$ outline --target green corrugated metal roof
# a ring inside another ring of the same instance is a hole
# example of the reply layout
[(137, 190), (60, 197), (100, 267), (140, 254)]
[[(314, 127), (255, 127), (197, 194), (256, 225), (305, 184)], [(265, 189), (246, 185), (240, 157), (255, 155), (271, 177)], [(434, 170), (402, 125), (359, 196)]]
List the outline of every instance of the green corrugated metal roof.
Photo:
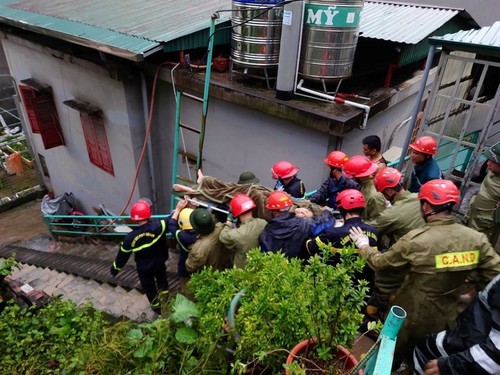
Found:
[(429, 38), (431, 44), (450, 48), (454, 50), (458, 50), (474, 52), (478, 52), (489, 55), (500, 55), (500, 21), (496, 21), (492, 26), (482, 28), (478, 30), (464, 30), (451, 34), (447, 34), (443, 36)]
[[(231, 9), (231, 0), (208, 0), (204, 1), (194, 0), (78, 0), (26, 0), (22, 1), (0, 0), (0, 22), (66, 40), (105, 52), (134, 60), (139, 60), (159, 49), (174, 50), (173, 45), (188, 45), (192, 48), (207, 46), (208, 32), (204, 31), (209, 28), (211, 15), (218, 10)], [(218, 23), (230, 21), (230, 12), (222, 12)], [(228, 32), (217, 36), (219, 41), (227, 38)], [(184, 37), (188, 37), (187, 41), (179, 41)]]

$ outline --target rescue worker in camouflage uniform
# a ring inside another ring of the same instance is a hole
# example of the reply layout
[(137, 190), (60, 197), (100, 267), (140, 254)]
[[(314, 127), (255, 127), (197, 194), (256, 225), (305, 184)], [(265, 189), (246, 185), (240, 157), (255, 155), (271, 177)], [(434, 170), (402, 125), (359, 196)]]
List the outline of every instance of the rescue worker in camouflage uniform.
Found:
[(153, 221), (149, 221), (152, 215), (150, 204), (144, 200), (140, 200), (132, 205), (129, 217), (139, 225), (127, 234), (121, 244), (116, 258), (111, 267), (110, 272), (114, 278), (126, 264), (132, 253), (134, 254), (138, 276), (142, 287), (150, 303), (151, 307), (156, 313), (161, 314), (161, 309), (160, 302), (158, 298), (159, 293), (168, 291), (168, 284), (166, 266), (165, 262), (168, 260), (168, 248), (166, 239), (167, 225), (165, 220)]
[(432, 375), (448, 374), (453, 375), (467, 375), (472, 374), (477, 375), (500, 374), (500, 275), (498, 275), (478, 295), (457, 318), (456, 325), (452, 328), (426, 337), (418, 341), (414, 350), (413, 359), (415, 374)]
[(429, 181), (421, 187), (418, 196), (421, 203), (421, 212), (426, 223), (424, 227), (410, 231), (384, 253), (370, 247), (368, 239), (359, 228), (351, 228), (351, 237), (370, 266), (380, 275), (398, 272), (400, 276), (400, 285), (391, 301), (393, 305), (401, 306), (407, 313), (407, 317), (398, 335), (395, 353), (394, 364), (398, 367), (404, 357), (410, 358), (409, 353), (416, 339), (425, 335), (438, 332), (453, 324), (457, 316), (458, 299), (466, 278), (472, 277), (479, 291), (500, 272), (500, 256), (496, 253), (485, 235), (457, 223), (451, 214), (452, 207), (459, 202), (459, 191), (452, 181), (439, 179)]
[(340, 151), (332, 151), (323, 161), (328, 165), (330, 170), (329, 177), (315, 193), (308, 197), (309, 201), (317, 204), (323, 206), (327, 205), (335, 210), (336, 208), (337, 194), (347, 189), (355, 189), (359, 190), (359, 186), (353, 179), (345, 177), (342, 170), (348, 158), (346, 154)]
[(494, 247), (497, 241), (500, 222), (496, 222), (498, 217), (500, 197), (500, 142), (499, 141), (483, 153), (487, 159), (487, 166), (488, 172), (481, 185), (478, 194), (472, 198), (469, 208), (467, 225), (472, 228), (486, 234)]
[(373, 220), (379, 216), (383, 212), (386, 207), (386, 201), (383, 195), (376, 191), (373, 181), (374, 180), (373, 175), (376, 171), (378, 167), (377, 164), (372, 163), (368, 157), (360, 155), (355, 155), (348, 160), (344, 165), (344, 173), (347, 177), (354, 178), (361, 186), (361, 191), (365, 197), (366, 207), (361, 217), (362, 221), (368, 221)]
[(233, 267), (233, 256), (234, 252), (228, 249), (218, 240), (223, 227), (222, 223), (215, 224), (212, 214), (208, 210), (201, 208), (197, 208), (190, 214), (190, 223), (198, 235), (196, 241), (192, 246), (186, 261), (186, 268), (188, 272), (193, 273), (201, 270), (205, 267), (210, 267), (216, 270), (222, 270)]
[(433, 157), (437, 152), (438, 146), (436, 140), (430, 136), (423, 136), (416, 139), (415, 142), (410, 144), (410, 157), (413, 164), (413, 171), (411, 175), (409, 190), (410, 192), (417, 193), (422, 185), (428, 181), (435, 179), (439, 179), (443, 177), (440, 169), (437, 163)]
[(396, 168), (388, 167), (381, 170), (374, 178), (374, 184), (377, 191), (383, 194), (387, 201), (391, 202), (391, 206), (387, 208), (375, 219), (367, 223), (373, 226), (379, 231), (380, 235), (386, 235), (389, 239), (389, 247), (400, 239), (400, 238), (411, 230), (422, 227), (426, 224), (420, 213), (420, 202), (416, 193), (411, 193), (404, 189), (401, 181), (402, 175)]
[(287, 161), (280, 161), (275, 163), (271, 169), (272, 178), (277, 180), (274, 189), (278, 191), (283, 191), (295, 198), (304, 198), (305, 194), (305, 187), (301, 179), (300, 180), (297, 176), (299, 169), (291, 163)]
[(253, 217), (252, 211), (256, 206), (255, 202), (247, 195), (243, 194), (236, 194), (230, 203), (230, 208), (233, 218), (237, 221), (235, 224), (229, 215), (228, 218), (220, 234), (219, 239), (228, 249), (234, 250), (234, 266), (238, 268), (244, 268), (246, 264), (247, 252), (250, 250), (259, 246), (259, 236), (267, 224), (265, 220)]

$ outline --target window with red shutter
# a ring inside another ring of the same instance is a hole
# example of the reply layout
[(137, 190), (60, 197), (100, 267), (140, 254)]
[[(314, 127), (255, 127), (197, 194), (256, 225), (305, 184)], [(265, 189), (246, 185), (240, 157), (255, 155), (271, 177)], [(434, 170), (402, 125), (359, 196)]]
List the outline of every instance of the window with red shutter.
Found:
[(97, 107), (77, 99), (73, 99), (62, 102), (66, 105), (80, 112), (80, 117), (90, 162), (114, 176), (114, 170), (106, 134), (102, 111)]
[(21, 95), (33, 133), (40, 133), (45, 149), (48, 149), (62, 145), (64, 145), (64, 139), (60, 125), (57, 112), (52, 94), (49, 90), (37, 90), (29, 86), (21, 85), (19, 87)]
[(21, 85), (19, 88), (21, 96), (28, 118), (33, 133), (40, 133), (38, 122), (33, 107), (33, 100), (36, 96), (36, 91), (30, 87)]

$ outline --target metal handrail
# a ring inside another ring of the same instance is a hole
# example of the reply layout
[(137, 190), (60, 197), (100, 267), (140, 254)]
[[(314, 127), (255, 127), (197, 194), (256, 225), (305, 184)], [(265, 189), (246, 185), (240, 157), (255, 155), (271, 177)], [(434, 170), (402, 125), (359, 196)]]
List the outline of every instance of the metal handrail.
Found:
[[(131, 217), (127, 216), (99, 215), (44, 215), (44, 220), (51, 234), (58, 235), (84, 236), (111, 237), (123, 238), (131, 230), (139, 225), (136, 223), (129, 223)], [(171, 215), (153, 215), (151, 219), (167, 219)]]

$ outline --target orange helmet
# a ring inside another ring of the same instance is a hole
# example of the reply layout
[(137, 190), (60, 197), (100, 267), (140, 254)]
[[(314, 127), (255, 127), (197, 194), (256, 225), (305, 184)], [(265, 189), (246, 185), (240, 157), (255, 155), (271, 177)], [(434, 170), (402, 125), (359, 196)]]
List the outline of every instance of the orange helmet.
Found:
[(346, 176), (351, 178), (354, 177), (366, 177), (372, 175), (377, 169), (377, 165), (371, 162), (371, 161), (368, 157), (360, 155), (355, 155), (347, 160), (344, 165), (343, 170)]
[(137, 221), (146, 220), (150, 218), (151, 216), (151, 210), (150, 206), (147, 201), (142, 200), (138, 201), (132, 205), (130, 213), (131, 219), (132, 220)]
[(292, 201), (290, 197), (286, 192), (282, 191), (273, 191), (275, 192), (271, 192), (267, 200), (266, 208), (270, 210), (280, 210), (285, 209), (291, 206), (292, 206)]
[(431, 155), (435, 155), (437, 152), (437, 143), (435, 139), (433, 137), (429, 136), (424, 136), (417, 138), (414, 143), (410, 144), (409, 147), (414, 150), (421, 153)]
[(275, 163), (271, 169), (272, 177), (274, 179), (282, 179), (291, 177), (297, 174), (299, 170), (300, 169), (295, 166), (287, 161), (280, 161), (276, 163)]
[(394, 168), (390, 167), (386, 167), (377, 173), (374, 179), (374, 184), (378, 192), (382, 192), (387, 188), (391, 188), (397, 186), (400, 182), (402, 175), (400, 171)]
[(348, 159), (348, 156), (344, 153), (340, 151), (333, 151), (329, 153), (329, 154), (324, 160), (325, 163), (332, 167), (333, 167), (341, 169), (343, 168), (345, 163)]
[(448, 203), (453, 203), (458, 204), (460, 200), (460, 194), (458, 189), (454, 183), (450, 180), (438, 179), (433, 180), (429, 181), (422, 185), (418, 193), (418, 199), (427, 201), (433, 205), (442, 205)]
[(342, 191), (337, 195), (336, 202), (337, 207), (342, 208), (347, 211), (351, 209), (358, 208), (365, 208), (366, 204), (364, 195), (359, 191), (355, 189), (347, 189)]
[(230, 202), (230, 207), (232, 214), (236, 219), (238, 217), (242, 214), (251, 210), (257, 206), (250, 196), (243, 194), (236, 194)]

